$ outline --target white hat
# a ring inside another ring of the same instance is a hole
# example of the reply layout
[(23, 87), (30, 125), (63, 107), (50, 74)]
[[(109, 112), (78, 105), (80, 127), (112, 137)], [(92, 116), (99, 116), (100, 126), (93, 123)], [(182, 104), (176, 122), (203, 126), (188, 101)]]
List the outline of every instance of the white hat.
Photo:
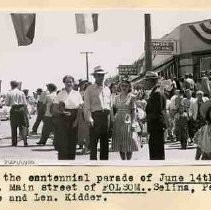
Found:
[(147, 71), (145, 75), (145, 78), (148, 79), (148, 78), (151, 79), (151, 78), (154, 79), (159, 78), (158, 74), (155, 72), (151, 71)]
[(97, 66), (94, 68), (94, 72), (90, 75), (100, 74), (104, 74), (103, 75), (108, 73), (106, 72), (105, 71), (101, 66)]

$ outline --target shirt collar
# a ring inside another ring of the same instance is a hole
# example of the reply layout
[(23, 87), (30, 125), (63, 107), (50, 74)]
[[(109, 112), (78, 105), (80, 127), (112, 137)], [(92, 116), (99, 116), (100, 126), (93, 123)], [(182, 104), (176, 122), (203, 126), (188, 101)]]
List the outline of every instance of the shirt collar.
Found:
[(104, 88), (105, 86), (104, 84), (100, 85), (97, 85), (96, 83), (94, 84), (96, 88), (100, 88), (100, 87)]

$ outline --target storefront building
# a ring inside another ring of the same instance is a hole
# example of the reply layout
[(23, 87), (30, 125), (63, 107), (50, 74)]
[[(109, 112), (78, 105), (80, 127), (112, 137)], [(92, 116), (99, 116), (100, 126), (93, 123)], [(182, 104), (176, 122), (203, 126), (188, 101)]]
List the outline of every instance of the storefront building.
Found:
[[(199, 78), (202, 72), (211, 72), (211, 20), (204, 20), (202, 21), (187, 23), (183, 24), (174, 29), (173, 31), (161, 38), (161, 40), (174, 40), (176, 43), (176, 51), (172, 54), (167, 54), (163, 55), (159, 54), (153, 54), (152, 60), (153, 66), (153, 71), (155, 71), (161, 76), (168, 79), (172, 76), (177, 77), (181, 77), (187, 74), (192, 74), (195, 79)], [(138, 82), (143, 76), (143, 71), (139, 77), (133, 79), (134, 82)], [(142, 66), (142, 70), (145, 68)]]

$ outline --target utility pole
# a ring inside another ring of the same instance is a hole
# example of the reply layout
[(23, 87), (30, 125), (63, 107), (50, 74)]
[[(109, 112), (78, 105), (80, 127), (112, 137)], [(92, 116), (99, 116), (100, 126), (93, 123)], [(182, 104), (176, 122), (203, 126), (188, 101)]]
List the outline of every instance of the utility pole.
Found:
[(89, 62), (89, 59), (88, 61), (89, 55), (89, 54), (93, 54), (93, 52), (89, 52), (85, 51), (87, 52), (80, 52), (81, 54), (85, 54), (86, 56), (86, 75), (88, 82), (89, 80), (89, 64), (88, 66)]
[(151, 42), (151, 25), (150, 14), (146, 14), (144, 15), (145, 19), (145, 71), (148, 72), (146, 71), (151, 71), (152, 69), (152, 59)]

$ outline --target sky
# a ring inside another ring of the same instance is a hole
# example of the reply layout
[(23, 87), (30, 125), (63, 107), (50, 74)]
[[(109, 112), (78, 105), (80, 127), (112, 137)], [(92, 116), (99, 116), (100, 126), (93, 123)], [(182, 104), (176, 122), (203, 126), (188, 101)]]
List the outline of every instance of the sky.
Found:
[[(59, 88), (63, 88), (62, 79), (67, 73), (73, 76), (77, 79), (86, 79), (86, 69), (85, 56), (79, 53), (82, 51), (91, 51), (94, 53), (89, 56), (89, 69), (91, 75), (94, 67), (100, 65), (108, 72), (107, 77), (117, 74), (117, 65), (131, 64), (141, 56), (144, 51), (144, 13), (151, 13), (152, 38), (157, 39), (172, 31), (176, 27), (183, 23), (211, 19), (211, 11), (173, 11), (131, 10), (96, 10), (94, 11), (40, 11), (36, 12), (36, 25), (34, 42), (31, 45), (18, 47), (15, 33), (10, 15), (10, 13), (15, 11), (6, 12), (4, 11), (0, 12), (0, 78), (2, 81), (2, 92), (6, 92), (10, 89), (9, 82), (12, 80), (22, 81), (22, 89), (29, 89), (31, 93), (40, 87), (44, 89), (46, 84), (52, 82), (56, 84)], [(76, 33), (75, 14), (80, 12), (89, 13), (94, 12), (99, 14), (99, 28), (97, 32), (84, 35)], [(90, 81), (92, 77), (90, 74)]]

